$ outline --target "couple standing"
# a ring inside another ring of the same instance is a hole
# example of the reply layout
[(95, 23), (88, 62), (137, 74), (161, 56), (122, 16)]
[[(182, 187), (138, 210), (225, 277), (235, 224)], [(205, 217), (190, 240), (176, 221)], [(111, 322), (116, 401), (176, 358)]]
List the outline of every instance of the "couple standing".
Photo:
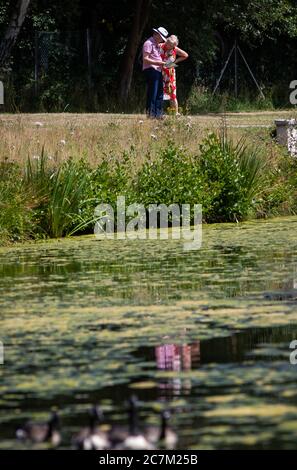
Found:
[(154, 27), (152, 36), (144, 43), (143, 50), (143, 69), (147, 84), (147, 99), (146, 108), (147, 116), (153, 118), (162, 118), (163, 114), (163, 102), (164, 98), (169, 99), (177, 115), (178, 113), (178, 103), (176, 93), (176, 74), (175, 70), (176, 64), (188, 58), (188, 54), (178, 47), (178, 38), (172, 34), (170, 37), (168, 31), (162, 27), (155, 29)]

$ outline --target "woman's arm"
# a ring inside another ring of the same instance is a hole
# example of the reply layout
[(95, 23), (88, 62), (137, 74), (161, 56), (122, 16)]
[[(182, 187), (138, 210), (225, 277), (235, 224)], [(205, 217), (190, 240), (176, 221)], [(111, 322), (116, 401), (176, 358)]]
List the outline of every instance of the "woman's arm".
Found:
[(176, 53), (178, 57), (175, 62), (176, 64), (185, 60), (189, 57), (188, 53), (181, 49), (177, 47), (176, 48)]

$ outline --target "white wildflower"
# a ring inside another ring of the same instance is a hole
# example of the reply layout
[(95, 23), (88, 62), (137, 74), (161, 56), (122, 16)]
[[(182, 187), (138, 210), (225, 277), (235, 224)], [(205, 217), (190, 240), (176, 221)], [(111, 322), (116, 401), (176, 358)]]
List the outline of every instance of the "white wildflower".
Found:
[(158, 139), (156, 135), (155, 134), (151, 134), (151, 138), (155, 140), (157, 140)]

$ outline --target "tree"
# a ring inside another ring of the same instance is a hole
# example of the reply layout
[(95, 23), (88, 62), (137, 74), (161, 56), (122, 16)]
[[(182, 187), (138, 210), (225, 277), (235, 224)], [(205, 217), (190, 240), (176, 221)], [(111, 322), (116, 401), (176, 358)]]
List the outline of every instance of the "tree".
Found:
[(130, 33), (122, 59), (120, 67), (119, 99), (125, 103), (127, 100), (130, 92), (133, 74), (135, 60), (137, 52), (142, 36), (145, 27), (148, 20), (150, 7), (152, 3), (152, 0), (135, 0), (135, 12)]
[(6, 30), (3, 38), (0, 44), (0, 69), (2, 68), (10, 57), (12, 49), (16, 42), (20, 32), (22, 26), (28, 11), (30, 0), (17, 0), (16, 4), (12, 6), (12, 11), (10, 19)]

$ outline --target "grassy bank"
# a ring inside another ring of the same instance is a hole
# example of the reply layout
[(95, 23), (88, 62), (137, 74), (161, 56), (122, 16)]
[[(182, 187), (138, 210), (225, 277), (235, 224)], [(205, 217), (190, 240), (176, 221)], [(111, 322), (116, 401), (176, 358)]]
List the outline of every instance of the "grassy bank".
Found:
[(213, 114), (209, 114), (197, 116), (184, 116), (177, 120), (169, 119), (162, 123), (147, 121), (143, 115), (85, 114), (0, 114), (0, 162), (4, 159), (24, 164), (29, 156), (33, 159), (40, 156), (44, 146), (48, 157), (58, 163), (71, 157), (75, 159), (85, 158), (91, 165), (95, 166), (106, 157), (110, 155), (120, 158), (124, 152), (130, 151), (132, 146), (137, 156), (137, 164), (141, 164), (145, 159), (148, 152), (152, 155), (156, 154), (161, 146), (165, 146), (169, 139), (173, 139), (177, 146), (186, 146), (189, 151), (195, 153), (202, 139), (210, 132), (219, 130), (222, 124), (222, 118), (225, 118), (230, 137), (237, 139), (244, 136), (250, 143), (260, 144), (264, 142), (270, 145), (269, 134), (269, 128), (273, 128), (275, 119), (294, 117), (294, 112), (290, 111), (272, 112)]
[(270, 136), (274, 117), (271, 113), (237, 115), (171, 118), (163, 122), (147, 121), (141, 116), (104, 116), (90, 115), (84, 116), (50, 115), (8, 116), (2, 117), (0, 129), (0, 244), (31, 239), (59, 237), (76, 233), (91, 233), (94, 225), (94, 208), (100, 203), (110, 203), (115, 206), (117, 195), (125, 195), (127, 203), (160, 204), (183, 203), (203, 205), (203, 222), (234, 222), (251, 218), (295, 214), (297, 210), (297, 164)]

